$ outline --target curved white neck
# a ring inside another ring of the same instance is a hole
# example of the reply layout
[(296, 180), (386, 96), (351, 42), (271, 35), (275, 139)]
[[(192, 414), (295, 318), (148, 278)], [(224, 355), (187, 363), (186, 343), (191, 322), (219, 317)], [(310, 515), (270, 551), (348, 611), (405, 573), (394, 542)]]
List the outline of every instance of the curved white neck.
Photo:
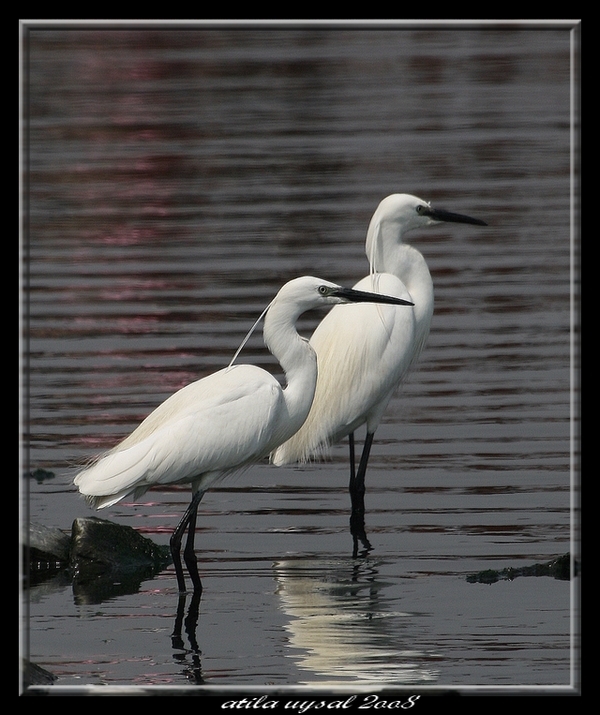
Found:
[(265, 317), (263, 333), (266, 346), (279, 362), (285, 374), (287, 384), (283, 391), (289, 419), (285, 428), (291, 437), (302, 425), (308, 415), (315, 393), (317, 377), (316, 353), (306, 340), (298, 334), (295, 325), (302, 310), (291, 310), (288, 303), (279, 304), (275, 299)]
[(426, 261), (420, 252), (412, 246), (402, 242), (402, 235), (398, 226), (392, 222), (386, 222), (380, 223), (372, 222), (367, 233), (366, 251), (371, 267), (372, 272), (393, 274), (403, 282), (415, 303), (414, 312), (418, 325), (428, 325), (433, 312), (433, 282)]

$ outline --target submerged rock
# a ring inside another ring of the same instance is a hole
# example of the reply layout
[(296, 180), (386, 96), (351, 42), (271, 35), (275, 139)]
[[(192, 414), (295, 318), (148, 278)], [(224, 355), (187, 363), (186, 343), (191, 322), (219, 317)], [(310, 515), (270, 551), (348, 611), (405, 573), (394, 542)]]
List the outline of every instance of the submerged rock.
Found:
[(22, 659), (21, 664), (21, 668), (22, 684), (24, 688), (37, 685), (51, 685), (58, 679), (55, 675), (41, 667), (25, 659)]
[[(522, 576), (550, 576), (559, 580), (570, 580), (571, 576), (571, 559), (570, 552), (546, 562), (529, 566), (516, 568), (510, 567), (500, 570), (490, 569), (466, 576), (469, 583), (482, 583), (491, 584), (501, 580), (512, 580), (517, 577)], [(575, 560), (573, 563), (573, 576), (577, 575), (579, 568), (578, 564)]]
[(30, 477), (35, 479), (40, 484), (46, 480), (55, 478), (55, 474), (52, 472), (39, 468), (29, 474)]

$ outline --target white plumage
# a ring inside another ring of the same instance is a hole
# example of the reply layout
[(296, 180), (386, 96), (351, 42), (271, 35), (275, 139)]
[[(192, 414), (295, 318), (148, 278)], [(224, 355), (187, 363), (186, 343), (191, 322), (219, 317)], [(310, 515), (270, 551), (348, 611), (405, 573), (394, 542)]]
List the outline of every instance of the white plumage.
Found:
[[(332, 309), (318, 326), (309, 342), (317, 354), (318, 366), (317, 386), (312, 406), (306, 421), (297, 433), (273, 452), (272, 460), (276, 465), (307, 461), (367, 423), (368, 432), (374, 432), (393, 393), (416, 357), (428, 332), (428, 323), (422, 331), (423, 338), (419, 346), (416, 340), (418, 324), (412, 308), (402, 311), (388, 310), (386, 306), (370, 306), (365, 304), (357, 306), (341, 315)], [(367, 277), (356, 284), (355, 288), (393, 295), (410, 301), (411, 297), (405, 285), (392, 274), (380, 274), (372, 278)]]
[(171, 548), (180, 590), (185, 588), (179, 553), (183, 532), (189, 528), (184, 556), (195, 587), (200, 587), (193, 550), (193, 539), (197, 508), (203, 494), (217, 479), (259, 461), (298, 430), (306, 418), (313, 398), (317, 375), (316, 355), (309, 343), (297, 333), (294, 323), (303, 312), (323, 305), (374, 300), (404, 307), (411, 304), (399, 299), (347, 289), (314, 277), (302, 277), (289, 282), (282, 287), (266, 311), (263, 335), (267, 346), (279, 361), (286, 375), (287, 385), (284, 389), (270, 373), (251, 365), (233, 365), (184, 387), (160, 405), (121, 443), (75, 477), (74, 483), (93, 506), (100, 508), (107, 507), (130, 495), (138, 498), (154, 485), (191, 483), (194, 497), (171, 539)]
[[(205, 491), (218, 476), (263, 458), (278, 438), (276, 427), (286, 407), (281, 386), (269, 373), (253, 365), (234, 365), (190, 384), (178, 391), (153, 411), (131, 435), (89, 468), (80, 473), (74, 482), (95, 508), (108, 507), (132, 493), (137, 500), (152, 486), (162, 484), (192, 483), (194, 491), (201, 489)], [(232, 407), (236, 413), (235, 429), (231, 429)]]
[[(353, 508), (351, 528), (356, 540), (357, 535), (366, 547), (370, 548), (364, 532), (364, 478), (373, 437), (391, 397), (418, 358), (428, 337), (434, 304), (432, 279), (425, 260), (419, 251), (402, 241), (408, 230), (436, 224), (441, 221), (486, 225), (484, 221), (432, 208), (428, 202), (407, 194), (394, 194), (382, 200), (370, 221), (366, 242), (366, 252), (371, 268), (370, 274), (355, 285), (356, 289), (385, 293), (413, 302), (414, 307), (401, 311), (378, 305), (355, 305), (343, 310), (333, 307), (315, 330), (309, 342), (317, 353), (318, 377), (314, 399), (308, 416), (299, 431), (272, 453), (271, 460), (277, 465), (306, 461), (346, 436), (350, 436), (351, 462), (350, 488)], [(358, 473), (354, 469), (354, 430), (366, 423), (366, 438)]]

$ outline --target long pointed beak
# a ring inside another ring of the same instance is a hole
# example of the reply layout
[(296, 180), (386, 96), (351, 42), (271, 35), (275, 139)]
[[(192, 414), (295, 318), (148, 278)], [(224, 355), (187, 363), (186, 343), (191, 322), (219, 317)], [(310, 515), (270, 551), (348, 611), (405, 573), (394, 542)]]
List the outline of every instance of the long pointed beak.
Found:
[(341, 287), (332, 291), (331, 295), (341, 298), (346, 301), (351, 302), (369, 302), (383, 304), (410, 306), (414, 306), (413, 302), (390, 296)]
[(482, 220), (473, 218), (468, 216), (451, 212), (441, 209), (428, 208), (423, 211), (423, 215), (428, 215), (431, 219), (442, 222), (452, 222), (477, 225), (487, 226), (488, 224)]

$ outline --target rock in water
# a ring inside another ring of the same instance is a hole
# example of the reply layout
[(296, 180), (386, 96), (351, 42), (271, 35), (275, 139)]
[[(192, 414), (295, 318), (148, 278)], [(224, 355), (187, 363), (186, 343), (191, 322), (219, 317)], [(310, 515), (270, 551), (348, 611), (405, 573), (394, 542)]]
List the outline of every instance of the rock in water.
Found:
[(22, 659), (21, 667), (22, 679), (22, 683), (24, 688), (34, 685), (51, 685), (58, 679), (55, 675), (35, 664), (30, 662), (26, 659)]
[(143, 571), (149, 574), (161, 569), (169, 560), (169, 551), (168, 547), (158, 545), (144, 537), (131, 527), (119, 525), (112, 522), (94, 517), (76, 518), (72, 526), (70, 567), (74, 577), (85, 578), (111, 574), (120, 575)]
[(41, 562), (61, 565), (65, 565), (69, 562), (70, 546), (70, 538), (68, 534), (56, 528), (51, 528), (38, 524), (30, 524), (28, 528), (28, 539), (25, 543), (29, 550), (29, 555), (27, 560), (31, 563)]
[(496, 570), (490, 569), (466, 576), (469, 583), (480, 583), (491, 584), (501, 580), (513, 580), (520, 576), (550, 576), (558, 580), (569, 580), (573, 577), (577, 576), (580, 570), (580, 564), (578, 560), (574, 560), (572, 565), (570, 553), (566, 554), (546, 562), (518, 568), (509, 567), (501, 570)]

